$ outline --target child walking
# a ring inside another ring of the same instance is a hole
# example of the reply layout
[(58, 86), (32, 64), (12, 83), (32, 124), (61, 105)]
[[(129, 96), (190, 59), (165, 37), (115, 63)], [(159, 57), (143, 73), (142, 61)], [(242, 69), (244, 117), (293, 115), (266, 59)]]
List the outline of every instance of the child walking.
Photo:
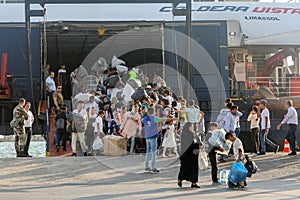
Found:
[(167, 122), (165, 126), (166, 130), (166, 132), (164, 136), (163, 143), (162, 142), (163, 152), (162, 157), (167, 157), (166, 154), (167, 149), (171, 148), (174, 152), (177, 157), (179, 156), (177, 150), (177, 146), (175, 138), (175, 130), (174, 121), (172, 120), (168, 122)]

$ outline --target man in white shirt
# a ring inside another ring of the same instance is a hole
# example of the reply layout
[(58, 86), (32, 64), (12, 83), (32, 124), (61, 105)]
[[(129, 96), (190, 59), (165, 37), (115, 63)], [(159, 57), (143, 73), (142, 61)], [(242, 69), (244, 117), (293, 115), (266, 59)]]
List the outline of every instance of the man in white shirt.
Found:
[(261, 151), (256, 155), (265, 155), (266, 153), (266, 143), (271, 146), (274, 150), (275, 155), (277, 153), (279, 149), (279, 145), (274, 144), (273, 142), (269, 140), (267, 136), (271, 127), (270, 122), (270, 116), (269, 111), (266, 106), (267, 105), (267, 101), (265, 100), (261, 100), (260, 103), (259, 107), (261, 110), (261, 130), (260, 137), (261, 147)]
[(51, 113), (51, 109), (54, 105), (53, 96), (53, 94), (56, 90), (56, 85), (54, 79), (55, 74), (52, 70), (50, 73), (50, 76), (47, 77), (45, 81), (46, 92), (46, 96), (47, 100), (46, 98), (47, 102), (49, 97), (49, 104), (50, 108), (49, 113)]
[(77, 110), (76, 108), (73, 112), (74, 114), (78, 114), (77, 116), (79, 117), (80, 115), (80, 119), (77, 119), (77, 117), (74, 116), (74, 120), (76, 129), (77, 130), (76, 132), (72, 132), (72, 145), (71, 143), (72, 151), (73, 151), (72, 156), (77, 156), (76, 151), (77, 151), (76, 149), (77, 137), (80, 143), (81, 147), (81, 148), (84, 153), (84, 156), (87, 156), (87, 147), (86, 145), (84, 136), (85, 130), (84, 130), (86, 126), (88, 121), (88, 117), (87, 113), (85, 109), (83, 109), (83, 101), (79, 101), (77, 105)]
[(244, 158), (244, 150), (242, 142), (239, 138), (235, 137), (233, 133), (231, 132), (227, 132), (225, 136), (225, 139), (231, 141), (232, 143), (232, 144), (234, 155), (236, 162), (239, 162), (243, 160)]
[(240, 130), (239, 120), (242, 115), (243, 115), (242, 113), (238, 111), (238, 107), (234, 105), (230, 108), (230, 112), (227, 113), (226, 122), (225, 120), (224, 129), (227, 132), (232, 132), (234, 133), (236, 137), (238, 137)]
[(287, 155), (296, 155), (296, 132), (298, 124), (298, 115), (296, 110), (293, 106), (293, 104), (292, 100), (287, 100), (285, 104), (286, 107), (288, 111), (283, 120), (277, 127), (278, 131), (280, 129), (282, 125), (287, 124), (288, 126), (288, 133), (286, 137), (286, 140), (289, 142), (291, 149), (292, 152)]
[(30, 156), (28, 152), (31, 139), (32, 133), (32, 125), (34, 121), (34, 117), (31, 111), (30, 110), (31, 104), (30, 102), (26, 102), (25, 105), (25, 112), (27, 113), (28, 117), (28, 119), (24, 121), (25, 130), (26, 136), (26, 141), (24, 149), (24, 154), (28, 157), (33, 157), (31, 156)]
[(216, 121), (218, 124), (219, 128), (223, 128), (224, 130), (225, 123), (227, 119), (227, 114), (230, 113), (230, 108), (232, 107), (232, 103), (228, 103), (227, 105), (226, 103), (226, 108), (220, 110), (220, 112), (216, 120)]
[(218, 179), (217, 174), (218, 176), (217, 157), (216, 159), (217, 152), (215, 151), (219, 151), (223, 152), (225, 148), (226, 143), (225, 140), (225, 132), (223, 129), (219, 129), (218, 124), (214, 122), (211, 122), (210, 125), (209, 129), (210, 129), (207, 134), (205, 140), (205, 147), (209, 157), (211, 165), (211, 169), (212, 185), (216, 186), (219, 185)]

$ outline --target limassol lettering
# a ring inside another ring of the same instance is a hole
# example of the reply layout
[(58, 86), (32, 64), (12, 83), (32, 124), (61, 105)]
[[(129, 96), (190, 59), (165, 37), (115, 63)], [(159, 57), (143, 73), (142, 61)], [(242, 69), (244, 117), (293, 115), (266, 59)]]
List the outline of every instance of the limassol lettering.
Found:
[(267, 21), (280, 21), (280, 18), (276, 17), (268, 17), (254, 16), (245, 16), (245, 19), (248, 20), (252, 20)]

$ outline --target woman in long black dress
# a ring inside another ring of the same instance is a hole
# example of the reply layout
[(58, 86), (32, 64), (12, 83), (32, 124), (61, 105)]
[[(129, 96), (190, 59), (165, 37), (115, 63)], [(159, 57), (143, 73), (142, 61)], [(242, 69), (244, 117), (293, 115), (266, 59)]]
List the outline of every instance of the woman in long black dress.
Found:
[(199, 137), (197, 137), (194, 131), (194, 127), (192, 123), (188, 122), (187, 122), (183, 128), (183, 130), (181, 136), (181, 146), (180, 161), (181, 165), (180, 167), (180, 171), (178, 175), (178, 186), (182, 188), (182, 181), (184, 180), (192, 182), (191, 187), (194, 188), (199, 188), (201, 187), (197, 185), (198, 179), (198, 173), (199, 169), (198, 162), (199, 146), (200, 142)]

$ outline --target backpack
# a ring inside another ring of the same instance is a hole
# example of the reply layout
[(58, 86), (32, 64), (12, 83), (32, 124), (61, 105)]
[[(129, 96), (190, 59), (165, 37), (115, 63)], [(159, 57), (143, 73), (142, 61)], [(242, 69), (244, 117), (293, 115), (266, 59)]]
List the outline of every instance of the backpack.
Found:
[(65, 119), (63, 118), (59, 118), (58, 120), (57, 118), (56, 124), (56, 128), (59, 129), (65, 129)]
[(256, 173), (258, 168), (256, 164), (253, 160), (250, 159), (248, 155), (245, 155), (246, 161), (245, 165), (244, 165), (245, 167), (248, 171), (247, 177), (251, 177), (253, 173), (254, 174)]

